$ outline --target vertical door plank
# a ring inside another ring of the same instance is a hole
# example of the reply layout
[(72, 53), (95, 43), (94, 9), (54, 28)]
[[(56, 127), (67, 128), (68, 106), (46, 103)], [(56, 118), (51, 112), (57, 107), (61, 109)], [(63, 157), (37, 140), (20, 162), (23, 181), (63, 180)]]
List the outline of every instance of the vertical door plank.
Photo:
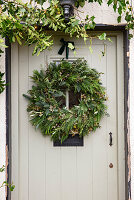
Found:
[(46, 139), (46, 172), (46, 199), (47, 199), (51, 200), (56, 199), (60, 200), (61, 198), (61, 178), (60, 176), (61, 168), (60, 164), (61, 164), (60, 158), (61, 160), (60, 153), (60, 147), (55, 147), (53, 146), (53, 142), (51, 141), (49, 136), (47, 136)]
[[(51, 141), (50, 136), (47, 136), (45, 142), (46, 149), (45, 153), (46, 157), (46, 174), (45, 185), (46, 195), (46, 199), (52, 200), (55, 199), (62, 200), (61, 197), (61, 158), (60, 147), (54, 147), (53, 145), (53, 141)], [(55, 60), (55, 56), (53, 55), (57, 55), (58, 51), (56, 48), (55, 48), (50, 51), (45, 50), (45, 69), (47, 69), (49, 63), (54, 61)], [(57, 48), (59, 48), (58, 46)]]
[(11, 167), (12, 173), (12, 181), (15, 185), (15, 189), (16, 188), (11, 194), (11, 198), (12, 200), (16, 200), (19, 199), (19, 161), (19, 145), (18, 147), (19, 136), (18, 123), (19, 125), (18, 116), (18, 86), (19, 82), (18, 77), (18, 45), (19, 44), (15, 43), (11, 45), (11, 64), (12, 68), (11, 73), (11, 110), (11, 120), (12, 118), (11, 127), (12, 147), (12, 154), (11, 152), (12, 158), (12, 169)]
[(76, 147), (61, 147), (61, 179), (61, 199), (68, 200), (76, 200), (76, 173), (77, 175), (76, 168)]
[[(93, 193), (92, 192), (93, 188), (92, 181), (93, 166), (92, 148), (92, 137), (93, 137), (92, 133), (89, 135), (84, 137), (84, 146), (82, 147), (77, 147), (77, 153), (76, 157), (77, 163), (76, 169), (77, 171), (77, 200), (81, 200), (82, 199), (87, 200), (91, 199), (92, 200)], [(88, 61), (87, 62), (90, 68), (91, 66), (92, 60), (92, 56), (88, 48), (88, 43), (87, 46), (85, 46), (80, 43), (84, 43), (82, 41), (80, 42), (76, 41), (76, 48), (78, 49), (77, 56), (83, 58)]]
[(123, 65), (124, 67), (123, 58), (123, 35), (118, 35), (117, 38), (117, 79), (118, 97), (117, 101), (118, 107), (118, 144), (118, 180), (119, 186), (118, 191), (119, 189), (119, 200), (125, 200), (125, 175), (124, 177), (125, 171), (125, 156), (124, 131), (124, 127), (122, 122), (124, 122), (124, 114), (123, 116), (124, 110), (124, 105), (123, 107), (124, 99), (124, 81), (123, 83), (124, 77), (124, 70)]
[[(112, 132), (113, 141), (113, 145), (111, 147), (109, 144), (108, 149), (108, 164), (107, 162), (108, 168), (108, 199), (111, 200), (117, 200), (118, 198), (118, 181), (117, 176), (118, 178), (117, 169), (117, 143), (118, 135), (117, 128), (118, 124), (117, 117), (117, 77), (116, 72), (117, 74), (117, 65), (116, 61), (117, 59), (116, 42), (116, 38), (112, 37), (112, 41), (114, 41), (109, 45), (107, 47), (107, 85), (108, 105), (108, 112), (110, 116), (110, 117), (107, 118), (107, 133)], [(111, 163), (113, 164), (113, 168), (110, 168), (109, 165)]]
[(20, 47), (19, 48), (19, 200), (28, 200), (29, 185), (28, 174), (28, 142), (29, 138), (28, 127), (28, 116), (26, 110), (27, 103), (23, 96), (22, 96), (28, 88), (28, 47), (26, 46), (22, 46)]
[(76, 171), (77, 169), (77, 200), (81, 200), (82, 199), (87, 200), (91, 199), (92, 200), (93, 193), (92, 192), (93, 188), (92, 181), (92, 176), (93, 168), (92, 164), (93, 160), (92, 153), (92, 134), (89, 135), (84, 137), (84, 146), (82, 147), (77, 147), (77, 166)]
[[(28, 122), (29, 126), (28, 129), (29, 127), (29, 200), (37, 200), (37, 199), (41, 200), (45, 200), (45, 156), (45, 148), (46, 150), (45, 143), (45, 138), (41, 133), (39, 130), (35, 130), (34, 126), (33, 128), (30, 122)], [(42, 53), (38, 56), (36, 55), (32, 56), (33, 47), (30, 46), (29, 49), (29, 67), (28, 76), (32, 76), (34, 70), (39, 70), (42, 68), (44, 68), (44, 53)], [(29, 79), (29, 90), (33, 84), (30, 78)]]
[[(104, 116), (100, 123), (101, 127), (99, 130), (99, 128), (93, 133), (92, 138), (93, 142), (92, 146), (93, 166), (93, 182), (92, 180), (93, 188), (93, 200), (104, 199), (102, 200), (107, 200), (107, 153), (106, 132), (106, 126), (105, 119), (106, 121), (106, 116)], [(101, 76), (101, 80), (103, 84), (104, 87), (106, 87), (106, 56), (107, 52), (104, 56), (102, 56), (102, 52), (104, 52), (106, 48), (105, 43), (104, 45), (100, 44), (96, 45), (93, 44), (92, 64), (92, 68), (94, 68), (99, 72), (103, 73)]]

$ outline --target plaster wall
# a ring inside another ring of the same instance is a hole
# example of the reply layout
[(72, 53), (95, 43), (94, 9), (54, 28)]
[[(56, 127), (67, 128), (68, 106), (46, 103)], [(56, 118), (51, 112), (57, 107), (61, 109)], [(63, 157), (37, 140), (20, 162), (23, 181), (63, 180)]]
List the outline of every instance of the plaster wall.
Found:
[[(133, 123), (134, 115), (134, 105), (133, 101), (134, 97), (134, 63), (134, 39), (132, 39), (130, 43), (130, 129), (131, 149), (131, 154), (132, 172), (131, 170), (132, 176), (132, 200), (134, 200), (134, 121)], [(115, 14), (112, 8), (107, 6), (106, 1), (107, 0), (104, 0), (103, 6), (99, 6), (99, 4), (95, 3), (86, 4), (84, 7), (84, 8), (79, 9), (84, 13), (81, 13), (81, 17), (82, 17), (88, 14), (90, 16), (94, 15), (96, 18), (95, 20), (97, 24), (101, 23), (102, 24), (117, 24), (117, 14)], [(6, 156), (5, 152), (6, 140), (5, 136), (6, 132), (5, 117), (5, 92), (0, 95), (0, 166), (3, 164), (5, 164)], [(0, 59), (0, 70), (4, 71), (5, 70), (4, 65), (5, 67), (4, 53), (3, 55)], [(5, 191), (3, 188), (0, 192), (0, 200), (5, 200)], [(3, 172), (2, 178), (4, 181), (5, 175)], [(47, 5), (49, 4), (45, 3), (45, 7), (49, 6)], [(23, 0), (23, 2), (26, 2), (28, 0)], [(122, 23), (125, 23), (123, 19)]]
[[(6, 121), (5, 104), (6, 99), (5, 96), (5, 90), (4, 92), (0, 94), (0, 167), (3, 167), (1, 166), (6, 165)], [(1, 58), (0, 56), (0, 70), (1, 72), (5, 72), (5, 54), (2, 54)], [(0, 188), (0, 200), (5, 200), (6, 198), (6, 192), (4, 187), (2, 188)], [(2, 172), (1, 174), (0, 172), (0, 187), (1, 185), (6, 179), (6, 172)]]

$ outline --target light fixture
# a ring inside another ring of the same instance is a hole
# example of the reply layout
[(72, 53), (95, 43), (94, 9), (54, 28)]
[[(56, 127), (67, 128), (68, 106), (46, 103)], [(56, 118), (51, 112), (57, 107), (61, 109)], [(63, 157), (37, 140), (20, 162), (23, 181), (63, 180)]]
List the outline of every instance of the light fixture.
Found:
[(69, 18), (74, 15), (74, 5), (76, 0), (60, 0), (60, 3), (64, 10), (64, 12), (65, 22), (69, 22)]

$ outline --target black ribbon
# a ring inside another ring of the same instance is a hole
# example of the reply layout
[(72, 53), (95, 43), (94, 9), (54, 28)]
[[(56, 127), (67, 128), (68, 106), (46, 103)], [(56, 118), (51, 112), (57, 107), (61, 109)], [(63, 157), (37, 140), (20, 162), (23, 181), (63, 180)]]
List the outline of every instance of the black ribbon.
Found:
[[(69, 49), (68, 44), (70, 43), (74, 46), (74, 42), (69, 41), (65, 41), (63, 38), (59, 41), (63, 44), (62, 45), (58, 52), (59, 56), (60, 54), (61, 56), (64, 51), (66, 47), (66, 59), (68, 59), (69, 55)], [(72, 49), (74, 50), (76, 48)]]

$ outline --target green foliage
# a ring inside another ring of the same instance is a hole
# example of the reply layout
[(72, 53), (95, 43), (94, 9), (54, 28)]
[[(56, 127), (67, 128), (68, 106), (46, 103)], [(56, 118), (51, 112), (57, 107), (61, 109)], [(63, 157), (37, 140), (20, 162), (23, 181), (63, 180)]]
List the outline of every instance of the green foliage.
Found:
[[(76, 19), (75, 16), (70, 18), (70, 22), (66, 23), (65, 24), (63, 10), (58, 1), (57, 0), (51, 1), (50, 5), (45, 11), (43, 7), (39, 8), (37, 6), (33, 7), (32, 8), (32, 4), (27, 4), (29, 3), (24, 4), (19, 1), (13, 1), (3, 0), (5, 1), (0, 1), (0, 34), (2, 38), (4, 38), (8, 36), (10, 43), (17, 41), (20, 45), (25, 44), (30, 45), (35, 43), (35, 47), (33, 53), (38, 55), (44, 50), (52, 46), (53, 42), (52, 38), (46, 30), (51, 29), (55, 31), (60, 31), (70, 35), (71, 37), (75, 34), (76, 38), (83, 37), (84, 39), (89, 37), (86, 31), (88, 29), (93, 29), (95, 26), (94, 17), (88, 17), (84, 20)], [(1, 44), (3, 42), (1, 41), (0, 41)], [(80, 25), (83, 24), (83, 26)]]
[[(50, 135), (54, 141), (59, 140), (62, 142), (68, 137), (70, 133), (74, 135), (75, 134), (79, 134), (80, 137), (86, 135), (88, 135), (91, 131), (95, 131), (100, 125), (100, 121), (102, 117), (106, 113), (106, 109), (105, 100), (106, 102), (105, 89), (100, 80), (100, 74), (94, 69), (89, 68), (86, 62), (79, 59), (71, 63), (63, 60), (60, 64), (56, 65), (56, 63), (50, 63), (50, 64), (46, 72), (42, 70), (40, 71), (35, 70), (31, 78), (34, 84), (31, 90), (28, 91), (28, 95), (24, 94), (23, 96), (28, 99), (29, 103), (27, 108), (32, 124), (36, 129), (40, 129), (43, 135)], [(75, 92), (73, 94), (80, 94), (79, 104), (72, 107), (68, 109), (62, 104), (65, 99), (65, 94), (66, 90)]]
[[(51, 47), (53, 43), (52, 37), (47, 31), (48, 28), (56, 31), (60, 31), (68, 34), (71, 38), (74, 34), (77, 38), (81, 37), (84, 38), (84, 42), (92, 37), (87, 33), (87, 30), (94, 29), (95, 25), (94, 16), (87, 16), (83, 21), (80, 17), (78, 20), (75, 16), (70, 18), (70, 21), (67, 23), (65, 23), (63, 10), (58, 1), (56, 0), (50, 0), (50, 5), (45, 11), (42, 5), (46, 0), (36, 0), (37, 3), (41, 4), (41, 7), (36, 6), (32, 6), (32, 0), (28, 3), (24, 3), (19, 0), (0, 0), (0, 34), (3, 39), (8, 36), (10, 43), (17, 41), (21, 45), (22, 43), (28, 45), (35, 44), (35, 47), (33, 53), (38, 55), (44, 50)], [(134, 20), (133, 9), (128, 0), (107, 0), (108, 6), (112, 5), (115, 12), (118, 12), (119, 15), (117, 19), (118, 22), (121, 22), (121, 18), (123, 13), (125, 13), (125, 19), (127, 23), (127, 29), (134, 29)], [(86, 1), (90, 3), (97, 2), (101, 5), (104, 2), (101, 0), (76, 0), (75, 7), (84, 6)], [(2, 49), (0, 48), (0, 53), (2, 53)], [(100, 39), (102, 37), (97, 37)], [(2, 39), (0, 45), (2, 44)]]
[[(83, 37), (85, 44), (87, 40), (91, 41), (93, 37), (89, 34), (88, 30), (95, 28), (95, 17), (87, 15), (85, 19), (80, 19), (82, 18), (77, 19), (76, 16), (71, 17), (69, 22), (65, 24), (63, 8), (60, 6), (59, 1), (55, 0), (49, 0), (50, 6), (45, 10), (42, 5), (47, 0), (35, 0), (42, 6), (32, 6), (32, 0), (30, 0), (30, 3), (24, 3), (20, 0), (0, 0), (0, 35), (3, 39), (0, 39), (0, 56), (3, 52), (2, 47), (6, 48), (3, 38), (8, 37), (10, 43), (17, 41), (20, 45), (24, 44), (26, 45), (30, 45), (34, 44), (34, 48), (33, 53), (39, 55), (43, 51), (48, 48), (49, 49), (53, 45), (53, 41), (52, 36), (48, 31), (48, 30), (60, 31), (70, 36), (70, 37), (74, 36), (77, 38)], [(107, 0), (108, 6), (112, 5), (115, 12), (117, 12), (119, 15), (117, 19), (118, 23), (121, 22), (121, 19), (123, 12), (127, 23), (126, 27), (129, 31), (129, 29), (134, 29), (134, 16), (133, 9), (129, 1), (130, 0)], [(77, 0), (75, 4), (76, 7), (83, 7), (86, 1), (89, 3), (98, 2), (101, 6), (104, 0)], [(106, 33), (102, 33), (102, 34), (96, 37), (101, 40), (106, 40), (107, 38), (110, 42), (110, 39), (106, 37)], [(1, 74), (0, 77), (0, 94), (4, 88), (4, 82), (1, 81)], [(89, 49), (91, 53), (93, 52), (91, 42), (90, 43)], [(134, 36), (130, 33), (129, 39)], [(70, 48), (73, 48), (72, 45), (68, 44)]]
[[(8, 187), (10, 191), (13, 191), (15, 187), (15, 185), (14, 184), (10, 184), (6, 181), (5, 180), (2, 184), (1, 186), (0, 184), (0, 188), (4, 187)], [(4, 165), (0, 168), (0, 172), (4, 172), (5, 170), (5, 166)]]
[(107, 38), (106, 37), (106, 33), (102, 33), (99, 37), (98, 35), (99, 40), (106, 40)]
[[(122, 15), (126, 16), (125, 17), (125, 19), (127, 23), (126, 28), (129, 29), (133, 29), (134, 27), (134, 11), (132, 5), (132, 1), (128, 0), (107, 0), (107, 5), (110, 6), (110, 5), (112, 6), (114, 11), (118, 13), (120, 15), (117, 18), (117, 22), (120, 23), (122, 18)], [(89, 3), (97, 2), (97, 4), (98, 2), (101, 6), (104, 1), (102, 0), (77, 0), (76, 2), (76, 6), (79, 7), (79, 6), (83, 7), (84, 6), (86, 1)]]
[(2, 79), (4, 75), (5, 74), (0, 72), (0, 95), (4, 90), (6, 85), (4, 80), (2, 80)]
[[(41, 5), (44, 5), (42, 4), (48, 0), (36, 0), (34, 1)], [(51, 2), (50, 0), (49, 2)]]
[(5, 166), (4, 165), (0, 168), (0, 172), (1, 172), (5, 171)]
[(4, 40), (2, 39), (0, 39), (0, 57), (1, 57), (2, 52), (3, 54), (3, 50), (1, 48), (4, 47), (2, 48), (6, 48), (8, 47), (4, 44)]

